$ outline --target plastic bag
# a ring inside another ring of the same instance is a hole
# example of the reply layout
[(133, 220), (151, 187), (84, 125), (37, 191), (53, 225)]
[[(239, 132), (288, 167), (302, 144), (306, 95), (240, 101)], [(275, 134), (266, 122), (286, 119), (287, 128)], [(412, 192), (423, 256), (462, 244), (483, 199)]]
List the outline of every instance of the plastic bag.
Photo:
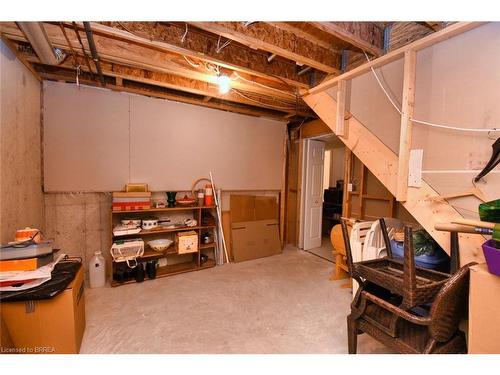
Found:
[(432, 256), (434, 255), (436, 250), (439, 246), (436, 241), (432, 238), (428, 232), (422, 229), (423, 230), (417, 230), (413, 232), (413, 239), (414, 255), (417, 256), (425, 255)]

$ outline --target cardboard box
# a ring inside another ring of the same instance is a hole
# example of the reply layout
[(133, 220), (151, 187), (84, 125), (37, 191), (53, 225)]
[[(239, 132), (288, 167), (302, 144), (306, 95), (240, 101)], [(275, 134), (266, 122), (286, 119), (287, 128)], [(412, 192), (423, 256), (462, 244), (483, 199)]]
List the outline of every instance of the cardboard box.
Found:
[(279, 218), (278, 213), (279, 213), (277, 200), (276, 197), (268, 196), (238, 195), (232, 194), (230, 197), (230, 204), (231, 222), (234, 223), (254, 221), (278, 219)]
[(231, 232), (232, 242), (232, 253), (235, 262), (239, 262), (278, 254), (281, 253), (281, 245), (279, 235), (279, 225), (277, 220), (261, 220), (259, 221), (251, 221), (247, 222), (233, 223)]
[(16, 302), (7, 302), (1, 303), (1, 315), (7, 327), (12, 341), (15, 346), (14, 353), (43, 354), (55, 353), (60, 354), (75, 354), (79, 353), (85, 327), (84, 274), (82, 265), (75, 278), (66, 289), (53, 298), (43, 300)]
[(180, 254), (193, 253), (198, 251), (198, 234), (194, 231), (188, 231), (186, 232), (178, 232), (176, 236), (176, 241), (178, 249), (178, 253)]
[(468, 346), (468, 352), (471, 354), (500, 354), (500, 298), (500, 277), (489, 273), (486, 264), (481, 264), (471, 267), (470, 278), (469, 311)]

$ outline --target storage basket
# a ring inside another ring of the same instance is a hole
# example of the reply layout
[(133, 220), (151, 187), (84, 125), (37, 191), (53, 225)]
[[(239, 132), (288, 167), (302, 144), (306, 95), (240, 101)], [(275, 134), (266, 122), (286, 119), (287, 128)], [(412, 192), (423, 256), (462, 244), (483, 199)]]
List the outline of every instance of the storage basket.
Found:
[(141, 239), (137, 239), (133, 240), (128, 240), (116, 242), (111, 246), (110, 252), (114, 262), (126, 262), (129, 268), (135, 268), (137, 265), (137, 258), (144, 254), (144, 241)]

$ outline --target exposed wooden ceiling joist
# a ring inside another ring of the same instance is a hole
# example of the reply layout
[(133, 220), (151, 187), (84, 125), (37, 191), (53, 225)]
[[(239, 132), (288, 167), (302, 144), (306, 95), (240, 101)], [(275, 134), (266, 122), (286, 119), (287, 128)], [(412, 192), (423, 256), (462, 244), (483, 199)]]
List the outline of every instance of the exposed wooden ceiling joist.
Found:
[(267, 23), (259, 22), (247, 26), (242, 22), (191, 22), (189, 23), (199, 28), (249, 46), (252, 48), (270, 52), (294, 61), (299, 64), (306, 65), (327, 73), (339, 73), (339, 56), (338, 52), (320, 46), (302, 37), (296, 35), (288, 31), (275, 27)]
[[(158, 87), (126, 81), (119, 86), (110, 82), (106, 83), (106, 88), (116, 91), (125, 92), (159, 98), (221, 110), (259, 117), (265, 117), (280, 120), (284, 120), (287, 114), (277, 111), (262, 109), (258, 109), (240, 104), (228, 103), (215, 99), (208, 102), (203, 101), (202, 98), (195, 95), (186, 95), (169, 92), (168, 89), (164, 89)], [(45, 79), (72, 83), (76, 83), (75, 75), (68, 71), (60, 70), (54, 73), (39, 71), (40, 76)], [(85, 71), (79, 81), (80, 83), (92, 86), (99, 86), (97, 82), (91, 78)]]
[[(294, 101), (283, 102), (278, 99), (271, 97), (257, 97), (249, 92), (233, 90), (226, 94), (220, 94), (217, 86), (206, 82), (200, 81), (165, 73), (149, 71), (144, 69), (129, 67), (104, 61), (101, 61), (102, 71), (105, 76), (117, 78), (122, 81), (125, 80), (186, 92), (204, 97), (217, 98), (224, 101), (231, 102), (280, 111), (286, 113), (296, 113), (302, 116), (314, 116), (304, 104), (297, 108)], [(71, 73), (76, 77), (75, 70), (72, 64), (68, 61), (49, 71), (53, 75), (57, 75), (57, 69), (64, 70), (64, 77)], [(27, 60), (35, 63), (36, 68), (41, 65), (37, 58), (28, 57)], [(81, 69), (87, 73), (87, 68), (83, 65)]]
[(371, 22), (311, 22), (314, 26), (372, 55), (377, 57), (383, 54), (383, 31)]
[(290, 85), (302, 88), (308, 87), (307, 78), (298, 76), (293, 62), (282, 59), (275, 59), (271, 65), (268, 59), (268, 55), (263, 52), (259, 53), (246, 46), (239, 43), (230, 44), (221, 49), (217, 47), (217, 36), (211, 34), (188, 25), (187, 32), (183, 25), (178, 23), (146, 22), (105, 22), (101, 23), (91, 23), (92, 29), (95, 34), (159, 49), (193, 58), (200, 59), (232, 70), (262, 77), (279, 82), (285, 82)]
[[(179, 76), (215, 84), (217, 79), (214, 73), (209, 73), (201, 61), (193, 59), (186, 59), (181, 55), (153, 49), (115, 39), (110, 39), (96, 33), (94, 38), (97, 49), (102, 59), (116, 63)], [(259, 77), (254, 77), (241, 73), (235, 73), (227, 71), (227, 75), (233, 75), (232, 86), (237, 89), (245, 90), (289, 100), (294, 98), (295, 94), (290, 86), (282, 82), (272, 82)], [(68, 50), (69, 46), (58, 25), (49, 25), (45, 27), (47, 34), (54, 46)], [(13, 24), (1, 24), (0, 29), (5, 35), (15, 40), (26, 41), (26, 39), (20, 30)], [(67, 34), (71, 44), (78, 50), (79, 43), (74, 32), (68, 29)], [(88, 49), (87, 42), (83, 40), (84, 48)], [(200, 67), (193, 67), (193, 64)]]

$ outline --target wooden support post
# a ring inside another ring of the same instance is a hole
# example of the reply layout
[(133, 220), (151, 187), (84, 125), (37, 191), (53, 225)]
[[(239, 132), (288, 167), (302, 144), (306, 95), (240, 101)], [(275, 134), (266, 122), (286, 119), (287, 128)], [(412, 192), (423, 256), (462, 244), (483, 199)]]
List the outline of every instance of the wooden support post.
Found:
[(115, 80), (116, 86), (123, 86), (123, 78), (121, 77), (115, 77)]
[(400, 140), (398, 166), (397, 192), (396, 197), (397, 201), (406, 201), (407, 197), (409, 164), (409, 157), (412, 140), (412, 127), (411, 118), (413, 117), (415, 96), (416, 62), (416, 52), (413, 50), (407, 50), (404, 55), (404, 67), (403, 88), (402, 109), (400, 135)]
[(346, 136), (345, 121), (345, 108), (346, 86), (346, 80), (341, 80), (338, 82), (337, 99), (336, 127), (335, 134), (338, 136)]

